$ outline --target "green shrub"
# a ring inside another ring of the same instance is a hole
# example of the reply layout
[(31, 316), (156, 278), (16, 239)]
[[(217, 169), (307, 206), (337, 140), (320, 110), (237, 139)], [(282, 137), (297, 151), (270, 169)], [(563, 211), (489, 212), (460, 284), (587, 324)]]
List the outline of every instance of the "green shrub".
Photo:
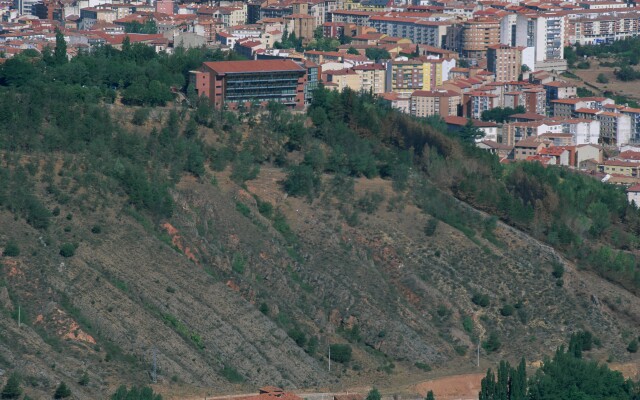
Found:
[(20, 379), (16, 373), (12, 373), (4, 387), (0, 393), (0, 398), (5, 399), (19, 399), (22, 393), (21, 383)]
[(308, 354), (313, 355), (316, 353), (317, 349), (319, 343), (317, 337), (313, 336), (308, 340), (306, 351)]
[(17, 244), (13, 241), (9, 241), (6, 245), (3, 251), (3, 256), (10, 257), (16, 257), (20, 255), (20, 250)]
[(599, 73), (596, 79), (596, 80), (598, 83), (605, 84), (609, 82), (609, 80), (603, 73)]
[(504, 305), (501, 309), (500, 312), (502, 316), (512, 316), (515, 310), (514, 306), (507, 304), (508, 305)]
[(79, 378), (78, 384), (80, 384), (82, 386), (88, 386), (90, 382), (90, 380), (89, 376), (87, 372), (84, 372), (80, 379)]
[(491, 332), (487, 340), (482, 343), (482, 347), (489, 353), (497, 351), (501, 347), (501, 343), (498, 336), (496, 332)]
[(144, 125), (147, 121), (149, 117), (150, 113), (150, 109), (146, 108), (139, 108), (134, 111), (132, 119), (132, 123), (139, 126)]
[(484, 294), (475, 293), (472, 297), (472, 302), (477, 305), (484, 308), (489, 306), (490, 304), (490, 299), (488, 295)]
[(591, 65), (590, 64), (588, 61), (580, 61), (576, 66), (576, 68), (581, 69), (589, 69)]
[(431, 371), (432, 369), (428, 364), (421, 362), (417, 362), (413, 365), (419, 369), (420, 369), (427, 372)]
[(474, 328), (474, 324), (473, 319), (469, 316), (465, 316), (462, 321), (463, 328), (465, 331), (466, 332), (470, 334), (473, 333)]
[(232, 172), (230, 176), (233, 181), (240, 184), (246, 182), (244, 181), (255, 179), (258, 175), (260, 171), (260, 168), (258, 164), (255, 164), (254, 160), (251, 154), (247, 151), (243, 151), (238, 154), (232, 165)]
[(73, 244), (69, 243), (64, 243), (60, 248), (59, 254), (64, 257), (68, 258), (74, 256), (76, 248)]
[(627, 347), (627, 351), (631, 353), (636, 353), (638, 350), (638, 341), (637, 339), (633, 339), (628, 345)]
[(561, 279), (563, 276), (564, 272), (564, 268), (563, 264), (559, 263), (554, 263), (553, 265), (553, 269), (552, 274), (554, 278)]
[(260, 214), (267, 218), (271, 219), (273, 216), (274, 209), (272, 204), (271, 203), (267, 201), (263, 201), (258, 198), (256, 198), (257, 203), (257, 207)]
[(366, 400), (381, 400), (381, 395), (378, 389), (374, 387), (370, 390), (365, 399)]
[(424, 232), (426, 236), (430, 237), (434, 235), (437, 229), (438, 224), (438, 220), (437, 219), (432, 217), (428, 220), (426, 225), (424, 229)]
[(236, 210), (246, 217), (250, 217), (251, 213), (251, 211), (249, 207), (243, 203), (239, 201), (237, 201), (236, 204)]
[(100, 225), (95, 225), (91, 228), (91, 232), (94, 234), (100, 234), (102, 231), (102, 229)]
[(347, 363), (351, 360), (352, 356), (352, 349), (350, 345), (346, 344), (331, 344), (330, 347), (330, 356), (331, 360), (342, 363)]
[(378, 210), (380, 204), (384, 199), (383, 193), (373, 192), (367, 192), (363, 196), (356, 201), (356, 208), (368, 214), (372, 214)]
[(306, 336), (303, 331), (298, 328), (291, 328), (287, 333), (291, 339), (293, 339), (299, 347), (304, 347), (307, 342), (307, 340)]
[(284, 189), (289, 195), (296, 196), (305, 196), (311, 199), (316, 197), (320, 189), (320, 182), (321, 184), (320, 176), (315, 172), (311, 166), (304, 164), (298, 165), (290, 168), (287, 177), (283, 183)]
[(231, 366), (225, 365), (223, 369), (221, 371), (221, 375), (229, 381), (229, 382), (234, 383), (241, 383), (245, 381), (245, 379), (236, 369)]
[(439, 316), (441, 320), (445, 320), (449, 318), (451, 314), (451, 310), (448, 309), (445, 305), (441, 304), (436, 308), (436, 312), (438, 316)]
[(235, 253), (232, 260), (232, 271), (236, 273), (241, 275), (244, 273), (246, 261), (242, 254), (238, 253)]
[(467, 349), (468, 351), (468, 346), (462, 345), (454, 345), (454, 349), (457, 355), (462, 356), (466, 355)]
[(57, 388), (54, 394), (54, 399), (65, 399), (71, 397), (71, 391), (69, 387), (64, 383), (66, 382), (61, 382)]
[[(145, 387), (131, 387), (131, 389), (127, 389), (126, 385), (121, 385), (116, 391), (110, 398), (110, 400), (136, 400), (140, 399), (151, 400), (162, 400), (162, 396), (159, 394), (155, 394), (151, 388), (147, 386)], [(170, 378), (172, 382), (178, 382), (178, 377), (174, 375)]]

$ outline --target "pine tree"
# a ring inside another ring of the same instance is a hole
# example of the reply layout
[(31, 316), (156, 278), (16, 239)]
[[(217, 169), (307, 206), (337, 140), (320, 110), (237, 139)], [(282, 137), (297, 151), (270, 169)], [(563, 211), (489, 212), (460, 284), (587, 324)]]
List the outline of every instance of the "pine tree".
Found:
[(56, 31), (56, 45), (54, 51), (54, 59), (56, 64), (59, 65), (67, 63), (68, 60), (67, 55), (67, 45), (63, 34), (58, 28)]
[(433, 391), (430, 390), (429, 392), (428, 390), (425, 400), (435, 400), (435, 397)]
[(70, 397), (71, 395), (71, 391), (69, 387), (64, 383), (66, 382), (61, 382), (57, 388), (54, 394), (54, 399), (65, 399)]
[(87, 372), (85, 371), (78, 382), (81, 386), (88, 386), (89, 382), (90, 382), (90, 378)]
[(377, 388), (376, 389), (375, 387), (371, 389), (367, 396), (365, 400), (381, 400), (381, 395)]
[(9, 378), (0, 395), (0, 399), (17, 399), (21, 396), (22, 392), (20, 385), (20, 380), (18, 376), (14, 372)]
[(461, 139), (465, 142), (474, 143), (476, 139), (482, 138), (484, 136), (484, 132), (475, 126), (472, 120), (468, 119), (464, 127), (460, 130), (459, 134)]

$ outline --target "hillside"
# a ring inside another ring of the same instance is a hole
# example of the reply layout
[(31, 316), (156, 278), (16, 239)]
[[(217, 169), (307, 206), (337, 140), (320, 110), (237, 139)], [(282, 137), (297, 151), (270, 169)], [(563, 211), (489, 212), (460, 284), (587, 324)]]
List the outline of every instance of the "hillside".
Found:
[[(42, 60), (8, 60), (0, 70), (0, 249), (0, 367), (6, 376), (17, 371), (29, 396), (49, 397), (61, 380), (67, 383), (78, 398), (104, 398), (120, 384), (149, 384), (155, 353), (160, 391), (215, 394), (250, 391), (267, 384), (289, 388), (334, 389), (374, 383), (387, 391), (449, 372), (476, 372), (474, 351), (480, 339), (483, 368), (503, 358), (539, 361), (574, 333), (586, 329), (596, 337), (596, 348), (586, 355), (599, 360), (630, 360), (626, 345), (636, 336), (640, 313), (636, 253), (640, 217), (621, 191), (572, 172), (528, 164), (506, 167), (468, 145), (475, 132), (454, 136), (443, 133), (440, 120), (418, 121), (399, 114), (368, 96), (318, 91), (308, 114), (291, 113), (271, 103), (265, 110), (214, 111), (203, 99), (187, 104), (170, 104), (150, 90), (187, 82), (182, 73), (210, 55), (194, 52), (161, 57), (135, 46), (120, 53), (113, 49), (58, 65)], [(66, 71), (87, 68), (104, 74), (95, 81), (78, 82)], [(117, 81), (110, 71), (129, 69), (131, 81)], [(328, 348), (333, 358), (328, 372)]]
[[(382, 200), (350, 226), (340, 212), (340, 202), (326, 192), (314, 201), (286, 196), (279, 183), (287, 176), (282, 169), (264, 164), (257, 178), (247, 181), (245, 189), (229, 179), (231, 167), (222, 172), (207, 171), (208, 178), (199, 179), (183, 175), (171, 194), (176, 206), (172, 217), (153, 221), (122, 205), (116, 195), (97, 196), (89, 205), (75, 200), (87, 194), (75, 180), (67, 184), (70, 201), (61, 205), (37, 184), (36, 193), (48, 209), (58, 208), (45, 235), (5, 210), (2, 214), (2, 244), (12, 240), (20, 247), (20, 256), (2, 258), (2, 370), (18, 370), (24, 376), (28, 392), (47, 393), (62, 379), (71, 385), (75, 394), (85, 399), (108, 392), (121, 382), (148, 383), (155, 347), (161, 384), (216, 388), (216, 393), (242, 390), (230, 381), (243, 380), (245, 391), (270, 383), (292, 388), (328, 387), (371, 382), (392, 387), (399, 371), (420, 376), (416, 363), (437, 368), (459, 359), (475, 360), (471, 349), (478, 333), (496, 332), (503, 344), (497, 352), (481, 355), (490, 359), (523, 355), (535, 361), (564, 341), (570, 332), (587, 328), (603, 341), (599, 357), (625, 358), (625, 338), (637, 325), (640, 307), (637, 297), (597, 277), (568, 265), (561, 288), (552, 275), (552, 265), (561, 261), (555, 251), (512, 228), (498, 222), (491, 241), (479, 236), (471, 238), (441, 221), (432, 237), (424, 234), (429, 217), (393, 189), (390, 180), (356, 178), (354, 199), (380, 192)], [(351, 343), (354, 360), (344, 365), (334, 362), (331, 374), (326, 369), (326, 343)], [(278, 221), (291, 227), (291, 234), (260, 213), (257, 198), (265, 215), (265, 201), (285, 216)], [(73, 257), (65, 258), (58, 254), (61, 242), (79, 243)], [(471, 303), (474, 293), (488, 294), (490, 305), (484, 308)], [(57, 163), (53, 185), (61, 185), (67, 173), (63, 163)], [(86, 388), (75, 384), (86, 369), (92, 379)], [(503, 316), (500, 311), (505, 304), (517, 305), (512, 316)], [(17, 328), (16, 309), (20, 304), (22, 327)], [(39, 164), (35, 178), (46, 172), (44, 163)], [(213, 131), (207, 139), (215, 142)]]

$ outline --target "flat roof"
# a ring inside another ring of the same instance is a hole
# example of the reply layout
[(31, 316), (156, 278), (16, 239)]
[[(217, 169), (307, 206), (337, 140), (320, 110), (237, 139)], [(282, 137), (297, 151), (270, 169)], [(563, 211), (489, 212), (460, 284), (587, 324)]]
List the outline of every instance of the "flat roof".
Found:
[(305, 71), (305, 69), (290, 59), (283, 59), (279, 60), (257, 60), (235, 61), (205, 62), (204, 65), (218, 74), (239, 73), (271, 72), (282, 71)]

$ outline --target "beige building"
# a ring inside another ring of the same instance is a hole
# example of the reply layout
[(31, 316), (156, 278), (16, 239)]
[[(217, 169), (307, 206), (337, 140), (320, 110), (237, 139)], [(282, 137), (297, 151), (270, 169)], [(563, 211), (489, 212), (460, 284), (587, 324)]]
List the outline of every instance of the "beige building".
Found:
[(433, 115), (439, 115), (443, 117), (458, 115), (458, 109), (461, 104), (461, 97), (458, 93), (448, 90), (443, 90), (427, 91), (420, 90), (413, 92), (410, 98), (410, 114), (417, 117), (425, 117)]
[(513, 47), (501, 44), (487, 46), (487, 70), (495, 74), (495, 82), (508, 82), (517, 81), (521, 72), (522, 60), (522, 53), (523, 47)]
[(471, 20), (465, 21), (462, 25), (462, 30), (460, 38), (460, 48), (462, 56), (467, 58), (480, 59), (485, 58), (487, 50), (489, 46), (500, 42), (500, 24), (498, 20), (492, 18), (482, 17), (478, 17)]
[(343, 70), (327, 71), (326, 74), (326, 79), (328, 83), (331, 83), (331, 85), (326, 85), (327, 88), (339, 91), (341, 91), (347, 88), (357, 92), (360, 92), (362, 88), (361, 80), (361, 76), (352, 69), (341, 69)]
[(354, 67), (353, 69), (360, 77), (361, 87), (361, 91), (367, 93), (371, 93), (375, 95), (381, 94), (385, 92), (385, 84), (386, 68), (381, 64), (364, 64)]

